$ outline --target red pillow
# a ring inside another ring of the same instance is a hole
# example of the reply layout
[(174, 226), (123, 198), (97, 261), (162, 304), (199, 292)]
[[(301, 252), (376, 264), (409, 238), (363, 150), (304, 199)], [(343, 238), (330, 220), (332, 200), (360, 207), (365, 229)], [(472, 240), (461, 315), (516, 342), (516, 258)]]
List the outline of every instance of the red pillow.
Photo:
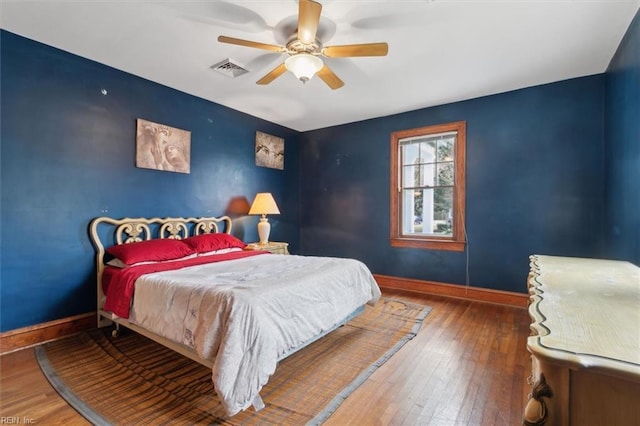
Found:
[(230, 248), (244, 248), (246, 244), (234, 236), (224, 233), (214, 233), (210, 234), (204, 234), (191, 237), (182, 240), (197, 253), (203, 253)]
[(177, 259), (194, 254), (195, 252), (191, 247), (180, 240), (170, 239), (156, 239), (139, 242), (111, 246), (106, 251), (126, 264), (131, 265), (141, 262), (158, 261), (164, 261)]

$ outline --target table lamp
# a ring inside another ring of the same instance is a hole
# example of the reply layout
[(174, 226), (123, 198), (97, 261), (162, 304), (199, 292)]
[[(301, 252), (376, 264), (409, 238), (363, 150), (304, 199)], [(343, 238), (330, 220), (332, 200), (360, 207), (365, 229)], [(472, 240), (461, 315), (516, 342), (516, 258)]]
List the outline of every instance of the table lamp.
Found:
[(258, 233), (260, 241), (260, 244), (267, 244), (270, 232), (270, 225), (266, 216), (268, 214), (281, 214), (271, 193), (258, 193), (253, 202), (249, 211), (249, 215), (262, 215), (258, 224)]

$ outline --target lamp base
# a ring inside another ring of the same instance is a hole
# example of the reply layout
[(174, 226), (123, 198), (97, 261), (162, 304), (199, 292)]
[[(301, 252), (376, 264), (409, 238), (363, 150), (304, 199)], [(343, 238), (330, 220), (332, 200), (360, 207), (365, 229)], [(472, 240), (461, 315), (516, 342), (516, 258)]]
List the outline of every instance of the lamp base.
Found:
[(269, 222), (265, 215), (263, 215), (260, 219), (259, 223), (258, 224), (258, 233), (260, 241), (260, 244), (267, 244), (270, 233), (270, 229), (271, 227)]

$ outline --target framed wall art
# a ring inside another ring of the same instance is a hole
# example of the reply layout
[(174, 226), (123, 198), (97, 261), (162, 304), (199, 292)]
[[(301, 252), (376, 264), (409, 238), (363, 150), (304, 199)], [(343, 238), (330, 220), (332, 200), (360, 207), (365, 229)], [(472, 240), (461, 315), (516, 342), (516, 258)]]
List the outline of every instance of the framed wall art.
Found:
[(284, 138), (274, 136), (258, 131), (256, 132), (255, 147), (255, 160), (257, 166), (272, 168), (282, 170), (284, 169)]
[(136, 167), (190, 174), (190, 162), (191, 132), (141, 119), (137, 119), (136, 148)]

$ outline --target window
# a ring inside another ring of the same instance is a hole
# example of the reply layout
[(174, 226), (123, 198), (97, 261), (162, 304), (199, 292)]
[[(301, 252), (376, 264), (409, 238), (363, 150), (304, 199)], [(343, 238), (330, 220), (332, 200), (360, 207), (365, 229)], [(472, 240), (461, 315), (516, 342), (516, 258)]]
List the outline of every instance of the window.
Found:
[(465, 156), (466, 122), (455, 122), (444, 124), (394, 132), (391, 136), (391, 203), (390, 207), (391, 229), (391, 245), (395, 247), (406, 247), (461, 251), (465, 249)]

